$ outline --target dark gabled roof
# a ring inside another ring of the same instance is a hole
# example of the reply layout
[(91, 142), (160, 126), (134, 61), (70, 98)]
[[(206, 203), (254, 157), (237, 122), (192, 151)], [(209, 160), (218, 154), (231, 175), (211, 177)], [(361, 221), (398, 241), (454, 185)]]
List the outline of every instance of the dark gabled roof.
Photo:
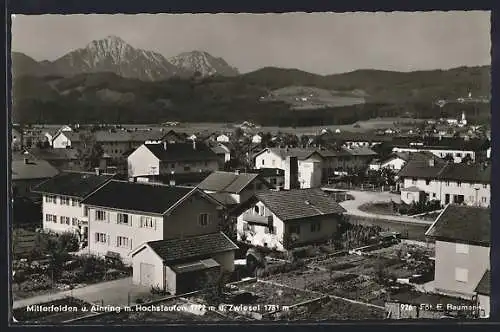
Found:
[(489, 296), (491, 291), (490, 292), (491, 286), (491, 274), (490, 270), (487, 270), (483, 275), (480, 281), (475, 289), (475, 292), (482, 295), (486, 295)]
[(260, 201), (283, 221), (296, 219), (313, 217), (323, 215), (340, 214), (346, 211), (343, 208), (320, 189), (295, 189), (286, 191), (271, 191), (259, 192), (254, 196)]
[(446, 164), (446, 162), (441, 159), (437, 158), (433, 158), (434, 162), (434, 166), (430, 166), (430, 160), (409, 160), (398, 173), (398, 177), (402, 178), (406, 177), (412, 178), (437, 179), (440, 173), (443, 169)]
[(477, 207), (449, 204), (444, 210), (426, 232), (427, 236), (445, 241), (454, 242), (461, 241), (478, 245), (489, 246), (491, 242), (491, 230), (490, 232), (491, 221), (490, 208)]
[(213, 147), (211, 147), (212, 151), (217, 154), (223, 154), (230, 153), (230, 149), (227, 147), (221, 144)]
[(164, 184), (169, 185), (172, 180), (176, 185), (191, 184), (198, 184), (208, 176), (212, 172), (190, 172), (188, 173), (173, 173), (175, 174), (170, 173), (157, 175), (143, 175), (135, 177), (137, 178), (147, 178), (149, 182), (154, 183), (160, 183)]
[(184, 197), (196, 189), (191, 187), (169, 186), (157, 184), (121, 181), (114, 180), (109, 182), (84, 200), (83, 203), (89, 205), (117, 209), (158, 214), (163, 214)]
[(113, 178), (113, 175), (107, 174), (96, 175), (95, 173), (73, 172), (64, 172), (40, 184), (31, 190), (35, 192), (84, 198), (98, 188)]
[(229, 193), (211, 193), (207, 195), (209, 195), (214, 199), (222, 204), (226, 207), (233, 207), (237, 205), (238, 205), (238, 201)]
[(464, 163), (458, 164), (454, 163), (450, 163), (444, 167), (443, 171), (439, 174), (438, 178), (442, 180), (457, 181), (476, 183), (491, 183), (491, 166), (486, 166), (483, 164), (468, 164)]
[(159, 160), (167, 162), (172, 161), (193, 161), (214, 160), (218, 160), (218, 156), (206, 145), (198, 142), (195, 146), (191, 143), (179, 143), (167, 144), (166, 150), (164, 147), (164, 144), (144, 144)]
[(178, 261), (200, 258), (219, 253), (230, 251), (237, 250), (238, 246), (233, 242), (223, 233), (219, 232), (220, 233), (214, 233), (196, 236), (147, 242), (147, 244), (166, 264)]
[(264, 178), (269, 177), (280, 176), (284, 176), (284, 170), (277, 168), (259, 168), (261, 169), (256, 169), (251, 171), (259, 174)]
[(35, 160), (29, 159), (26, 161), (23, 159), (16, 159), (12, 161), (11, 166), (12, 180), (25, 180), (44, 179), (48, 179), (56, 176), (59, 172), (58, 170), (45, 160)]
[(234, 193), (239, 193), (255, 180), (260, 175), (253, 173), (242, 173), (238, 174), (231, 172), (216, 171), (211, 174), (201, 182), (198, 186), (199, 189), (203, 190), (219, 192)]

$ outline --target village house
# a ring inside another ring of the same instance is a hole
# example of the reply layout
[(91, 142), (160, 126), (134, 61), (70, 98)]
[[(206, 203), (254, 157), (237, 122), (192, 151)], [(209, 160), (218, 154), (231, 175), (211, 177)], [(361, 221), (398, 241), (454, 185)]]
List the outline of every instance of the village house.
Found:
[(143, 144), (128, 156), (128, 177), (133, 179), (137, 177), (148, 176), (166, 175), (170, 174), (205, 173), (219, 170), (219, 157), (205, 144), (194, 141), (190, 143), (176, 143), (170, 144), (162, 141), (149, 144)]
[(220, 168), (223, 168), (223, 165), (229, 161), (230, 161), (231, 157), (231, 152), (230, 148), (225, 145), (221, 143), (218, 143), (210, 149), (219, 157), (220, 161)]
[(465, 157), (472, 161), (483, 161), (486, 157), (486, 152), (491, 143), (487, 140), (473, 139), (466, 140), (459, 138), (447, 138), (441, 137), (439, 138), (429, 138), (425, 140), (416, 140), (401, 142), (396, 139), (393, 143), (393, 152), (413, 152), (426, 151), (431, 153), (440, 158), (449, 158), (456, 163), (461, 163)]
[(284, 187), (285, 175), (285, 171), (279, 168), (259, 168), (261, 169), (252, 170), (252, 172), (255, 172), (259, 174), (263, 180), (270, 184), (275, 188), (282, 188)]
[(225, 134), (220, 134), (222, 135), (217, 136), (216, 140), (217, 142), (226, 143), (230, 141), (230, 140), (229, 136)]
[(207, 284), (216, 280), (223, 273), (230, 273), (234, 271), (234, 261), (235, 251), (239, 248), (223, 233), (219, 232), (201, 235), (145, 242), (132, 251), (131, 256), (133, 271), (133, 283), (148, 287), (156, 287), (173, 295), (187, 293), (207, 286)]
[[(32, 148), (24, 152), (24, 155), (28, 157), (40, 160), (44, 160), (48, 162), (55, 167), (61, 171), (68, 170), (78, 170), (79, 168), (78, 151), (74, 149), (62, 149), (40, 148)], [(103, 159), (100, 166), (104, 169), (105, 163), (105, 159)]]
[(393, 153), (385, 159), (381, 160), (374, 160), (370, 163), (369, 168), (371, 170), (375, 170), (388, 169), (396, 171), (400, 171), (405, 164), (410, 160), (419, 160), (426, 161), (432, 158), (437, 158), (433, 154), (429, 152), (424, 151), (422, 152), (399, 152)]
[(336, 232), (338, 223), (345, 210), (328, 196), (320, 189), (293, 189), (293, 190), (258, 192), (249, 200), (234, 211), (234, 215), (237, 215), (237, 240), (256, 246), (261, 246), (283, 251), (295, 246), (322, 242), (332, 237)]
[(270, 184), (263, 180), (258, 174), (252, 173), (240, 173), (239, 171), (233, 172), (216, 171), (211, 174), (200, 183), (197, 187), (201, 190), (217, 199), (218, 201), (223, 203), (227, 208), (231, 208), (246, 201), (258, 191), (261, 190), (270, 189)]
[(83, 202), (88, 211), (89, 225), (89, 252), (97, 255), (119, 258), (126, 264), (131, 264), (131, 251), (142, 244), (152, 241), (181, 238), (219, 232), (223, 214), (223, 205), (212, 197), (197, 188), (140, 183), (112, 180), (86, 198)]
[(450, 204), (444, 210), (426, 232), (426, 236), (435, 240), (435, 277), (433, 285), (435, 292), (478, 301), (479, 303), (481, 317), (488, 317), (490, 308), (489, 299), (489, 286), (490, 257), (491, 235), (490, 229), (491, 225), (491, 218), (490, 209), (479, 207), (461, 206)]
[(43, 221), (43, 230), (58, 233), (69, 232), (73, 232), (78, 234), (82, 243), (86, 243), (88, 232), (88, 212), (82, 204), (82, 201), (89, 195), (112, 179), (114, 175), (108, 174), (102, 174), (97, 169), (95, 173), (75, 172), (64, 172), (41, 183), (37, 186), (33, 188), (33, 191), (42, 195), (43, 199), (42, 213)]
[[(113, 159), (120, 159), (129, 152), (135, 149), (149, 140), (160, 140), (163, 138), (164, 134), (159, 131), (152, 132), (150, 131), (137, 131), (131, 132), (121, 130), (117, 131), (99, 131), (92, 133), (96, 140), (102, 147), (104, 153), (105, 153)], [(52, 139), (52, 145), (54, 149), (65, 148), (72, 148), (77, 149), (81, 147), (81, 133), (75, 132), (60, 132)]]
[(448, 163), (436, 158), (432, 158), (426, 161), (416, 160), (409, 161), (401, 170), (398, 174), (399, 179), (401, 182), (401, 200), (408, 204), (414, 202), (436, 200), (440, 201), (442, 205), (446, 205), (450, 203), (489, 207), (491, 194), (491, 166), (477, 163), (473, 164), (462, 164)]
[(38, 160), (19, 153), (12, 153), (11, 174), (12, 193), (14, 198), (19, 197), (27, 197), (36, 198), (31, 191), (31, 189), (42, 182), (51, 178), (59, 174), (58, 170), (45, 160)]

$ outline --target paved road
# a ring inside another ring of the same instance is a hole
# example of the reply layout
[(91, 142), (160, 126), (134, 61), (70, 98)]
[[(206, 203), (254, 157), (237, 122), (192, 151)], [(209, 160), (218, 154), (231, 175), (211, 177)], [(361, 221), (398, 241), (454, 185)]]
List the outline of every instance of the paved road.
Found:
[(149, 288), (132, 284), (132, 277), (105, 282), (90, 285), (76, 289), (38, 296), (14, 301), (13, 306), (14, 309), (36, 304), (45, 303), (71, 296), (87, 302), (96, 303), (104, 301), (104, 305), (128, 305), (129, 293), (131, 299), (134, 300), (139, 297), (148, 295), (150, 292)]
[(359, 210), (359, 207), (367, 203), (388, 202), (393, 201), (397, 203), (401, 202), (400, 196), (398, 195), (386, 192), (351, 191), (347, 191), (348, 194), (353, 196), (354, 200), (349, 200), (339, 203), (343, 208), (347, 210), (347, 214), (350, 215), (366, 218), (379, 219), (383, 219), (389, 221), (399, 222), (413, 224), (429, 225), (433, 222), (405, 216), (398, 216), (386, 215), (371, 213)]

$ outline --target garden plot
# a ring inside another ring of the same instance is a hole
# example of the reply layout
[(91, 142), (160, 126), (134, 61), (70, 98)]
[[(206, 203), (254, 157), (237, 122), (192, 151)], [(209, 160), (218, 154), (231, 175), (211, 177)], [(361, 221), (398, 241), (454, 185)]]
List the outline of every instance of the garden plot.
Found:
[(237, 286), (240, 290), (252, 293), (256, 297), (252, 304), (257, 305), (270, 305), (289, 306), (314, 299), (322, 296), (309, 291), (302, 291), (293, 287), (293, 285), (288, 284), (281, 286), (274, 283), (269, 283), (265, 281), (257, 281), (257, 282)]
[(385, 319), (385, 311), (386, 310), (336, 299), (331, 299), (326, 303), (318, 304), (317, 306), (303, 307), (297, 309), (289, 312), (290, 319), (295, 320), (322, 321), (345, 320), (364, 320)]

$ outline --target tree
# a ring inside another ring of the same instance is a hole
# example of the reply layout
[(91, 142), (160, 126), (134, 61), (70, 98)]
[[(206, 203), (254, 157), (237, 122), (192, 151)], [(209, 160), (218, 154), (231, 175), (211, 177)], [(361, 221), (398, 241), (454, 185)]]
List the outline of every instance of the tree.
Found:
[(449, 162), (453, 162), (454, 160), (453, 156), (451, 154), (447, 154), (443, 159), (445, 161)]
[(243, 136), (244, 132), (243, 132), (242, 128), (238, 127), (234, 130), (233, 135), (235, 140), (238, 141), (239, 141), (239, 139)]
[(77, 155), (78, 161), (81, 168), (86, 171), (92, 170), (94, 167), (98, 167), (101, 159), (103, 155), (103, 149), (100, 143), (97, 142), (94, 135), (91, 133), (85, 132), (81, 132), (80, 137), (81, 142)]

